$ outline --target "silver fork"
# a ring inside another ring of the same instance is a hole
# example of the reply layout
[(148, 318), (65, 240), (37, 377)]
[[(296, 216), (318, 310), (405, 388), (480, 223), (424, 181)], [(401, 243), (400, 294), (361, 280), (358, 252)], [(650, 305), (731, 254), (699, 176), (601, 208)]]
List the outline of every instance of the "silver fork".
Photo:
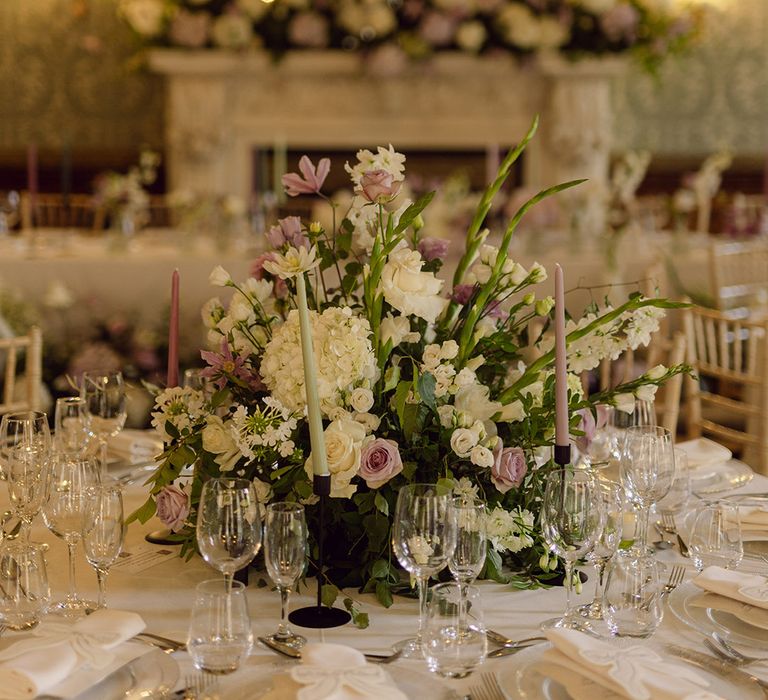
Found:
[(488, 673), (481, 673), (481, 679), (482, 685), (486, 692), (486, 696), (488, 700), (505, 700), (505, 695), (498, 681), (497, 674), (490, 672)]
[(745, 654), (734, 647), (725, 639), (716, 632), (712, 632), (710, 636), (714, 644), (719, 645), (725, 653), (733, 657), (734, 661), (744, 665), (748, 664), (768, 661), (768, 657), (764, 656), (754, 656)]
[(663, 594), (665, 595), (670, 593), (682, 583), (685, 577), (685, 567), (681, 565), (674, 565), (668, 581), (664, 586)]
[[(735, 657), (727, 653), (710, 638), (708, 636), (704, 641), (705, 646), (714, 654), (715, 658), (733, 667), (739, 668), (747, 664), (737, 661)], [(768, 693), (768, 682), (750, 675), (751, 680), (761, 687)]]

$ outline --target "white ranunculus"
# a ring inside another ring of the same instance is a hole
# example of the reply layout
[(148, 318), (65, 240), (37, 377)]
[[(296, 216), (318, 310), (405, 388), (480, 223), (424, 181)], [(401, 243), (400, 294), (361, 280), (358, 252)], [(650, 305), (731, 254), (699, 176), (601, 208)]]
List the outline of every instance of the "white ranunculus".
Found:
[(631, 415), (634, 411), (635, 407), (635, 398), (633, 394), (627, 393), (621, 393), (623, 394), (618, 394), (613, 397), (614, 404), (617, 409)]
[(404, 342), (416, 342), (419, 338), (419, 334), (410, 330), (410, 320), (405, 316), (394, 316), (388, 312), (385, 318), (381, 320), (380, 329), (381, 340), (385, 344), (391, 340), (393, 348)]
[(119, 7), (120, 13), (137, 33), (145, 37), (156, 37), (162, 32), (165, 10), (163, 0), (121, 0)]
[(517, 422), (524, 419), (525, 415), (524, 407), (521, 401), (516, 400), (502, 407), (499, 413), (499, 420), (506, 422)]
[(224, 287), (232, 284), (232, 280), (231, 276), (221, 265), (217, 265), (209, 275), (209, 285)]
[(448, 300), (439, 296), (443, 282), (430, 272), (423, 272), (421, 268), (424, 262), (420, 254), (404, 246), (390, 254), (382, 272), (379, 289), (388, 303), (403, 315), (414, 315), (433, 323), (446, 307)]
[(654, 384), (646, 384), (638, 387), (635, 392), (635, 396), (641, 401), (652, 402), (654, 401), (658, 386)]
[(478, 437), (472, 430), (465, 428), (457, 428), (452, 434), (450, 441), (451, 448), (457, 456), (464, 458), (469, 456), (473, 447), (478, 443)]
[(374, 401), (372, 390), (362, 387), (358, 387), (352, 391), (349, 399), (349, 403), (354, 410), (359, 413), (366, 413), (373, 407)]
[(439, 417), (440, 423), (443, 428), (450, 428), (453, 426), (454, 410), (452, 406), (448, 405), (444, 405), (437, 408), (437, 412)]
[(667, 373), (667, 369), (664, 365), (660, 364), (649, 370), (645, 373), (646, 377), (651, 380), (659, 380)]
[[(331, 476), (331, 491), (330, 496), (336, 498), (349, 498), (358, 488), (350, 482), (356, 474), (360, 464), (362, 444), (366, 437), (366, 430), (361, 424), (348, 418), (342, 418), (329, 424), (324, 433), (325, 441), (327, 466)], [(313, 473), (313, 458), (311, 454), (305, 463), (305, 472), (311, 477)]]
[(471, 462), (477, 466), (489, 468), (493, 466), (494, 462), (494, 457), (492, 452), (487, 448), (480, 445), (477, 445), (471, 450), (470, 457)]
[(481, 384), (472, 384), (458, 389), (454, 402), (455, 409), (469, 414), (477, 421), (484, 421), (488, 420), (502, 409), (502, 404), (496, 401), (489, 400), (490, 389), (486, 386)]
[(222, 472), (231, 471), (242, 455), (231, 432), (227, 428), (219, 416), (209, 416), (206, 420), (206, 424), (202, 432), (202, 441), (203, 449), (212, 454), (216, 455), (215, 460)]

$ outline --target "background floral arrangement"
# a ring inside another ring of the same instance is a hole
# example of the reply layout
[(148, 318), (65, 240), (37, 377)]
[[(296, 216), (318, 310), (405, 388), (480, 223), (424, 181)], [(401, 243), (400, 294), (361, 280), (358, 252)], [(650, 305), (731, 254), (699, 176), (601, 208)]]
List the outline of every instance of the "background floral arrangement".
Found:
[[(553, 299), (536, 297), (535, 288), (547, 275), (538, 263), (528, 271), (507, 256), (508, 247), (520, 217), (537, 201), (579, 182), (569, 183), (538, 193), (513, 215), (498, 247), (488, 245), (484, 222), (493, 201), (536, 127), (506, 156), (498, 176), (482, 196), (466, 235), (466, 248), (448, 290), (437, 276), (448, 243), (428, 236), (423, 214), (432, 194), (411, 203), (400, 194), (405, 158), (391, 147), (357, 153), (357, 163), (345, 165), (357, 193), (347, 212), (333, 208), (337, 224), (327, 231), (318, 223), (287, 216), (266, 233), (272, 248), (256, 261), (253, 278), (238, 283), (220, 266), (211, 273), (210, 283), (232, 293), (228, 305), (214, 297), (201, 312), (214, 350), (203, 352), (210, 391), (174, 387), (159, 393), (152, 421), (167, 443), (145, 504), (131, 516), (145, 522), (156, 513), (174, 532), (188, 556), (194, 551), (195, 513), (203, 481), (226, 473), (253, 479), (262, 502), (288, 499), (312, 505), (312, 457), (305, 412), (304, 376), (294, 295), (297, 274), (309, 274), (308, 294), (331, 487), (328, 541), (331, 578), (338, 585), (363, 585), (387, 605), (402, 578), (390, 550), (390, 526), (399, 487), (408, 482), (442, 482), (458, 493), (478, 494), (488, 503), (491, 552), (483, 575), (503, 581), (502, 559), (516, 572), (517, 585), (535, 585), (555, 577), (558, 562), (549, 557), (536, 524), (544, 475), (551, 466), (551, 446), (554, 439), (554, 357), (550, 333), (531, 333), (531, 321), (549, 322)], [(634, 295), (619, 307), (594, 310), (568, 322), (570, 400), (573, 436), (589, 439), (599, 403), (632, 411), (635, 395), (650, 398), (659, 384), (684, 368), (657, 367), (610, 392), (584, 397), (578, 375), (606, 358), (648, 342), (669, 302)], [(310, 194), (325, 198), (321, 191), (331, 163), (324, 158), (315, 166), (305, 155), (297, 172), (282, 178), (288, 195)], [(194, 469), (192, 480), (178, 478), (191, 465)], [(309, 507), (310, 533), (315, 510)]]
[(419, 59), (441, 50), (458, 50), (476, 54), (503, 51), (524, 55), (543, 50), (557, 50), (572, 56), (619, 53), (634, 50), (651, 65), (669, 53), (683, 48), (696, 32), (700, 18), (700, 10), (663, 0), (397, 0), (271, 0), (121, 0), (118, 10), (141, 39), (153, 45), (200, 48), (213, 46), (228, 49), (263, 47), (276, 55), (295, 49), (374, 49), (374, 58), (392, 68), (410, 59)]

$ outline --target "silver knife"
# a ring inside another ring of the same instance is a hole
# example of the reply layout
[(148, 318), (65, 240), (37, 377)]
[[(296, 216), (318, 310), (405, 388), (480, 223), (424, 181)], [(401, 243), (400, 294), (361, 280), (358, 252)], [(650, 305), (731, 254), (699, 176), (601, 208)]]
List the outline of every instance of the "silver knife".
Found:
[(673, 656), (686, 660), (702, 668), (712, 670), (726, 678), (730, 676), (737, 678), (744, 682), (750, 681), (760, 686), (768, 698), (768, 682), (754, 676), (744, 671), (741, 667), (724, 660), (699, 651), (675, 645), (664, 645), (665, 650)]
[(277, 653), (293, 659), (300, 659), (302, 655), (300, 651), (288, 645), (270, 639), (265, 637), (258, 637), (259, 641), (266, 646)]
[(487, 653), (486, 657), (488, 659), (505, 657), (516, 653), (531, 646), (548, 641), (543, 639), (541, 642), (533, 642), (526, 644), (515, 646), (508, 646), (493, 650)]

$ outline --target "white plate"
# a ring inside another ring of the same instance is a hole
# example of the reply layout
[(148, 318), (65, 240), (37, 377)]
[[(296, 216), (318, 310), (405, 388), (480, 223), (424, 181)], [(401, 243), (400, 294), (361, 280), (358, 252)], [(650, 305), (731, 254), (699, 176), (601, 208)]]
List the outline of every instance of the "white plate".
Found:
[(731, 451), (718, 443), (703, 437), (687, 441), (676, 443), (675, 447), (685, 452), (688, 458), (689, 468), (696, 469), (702, 466), (714, 463), (721, 463), (729, 461), (732, 457)]
[[(571, 696), (563, 686), (532, 668), (546, 649), (550, 648), (550, 644), (541, 644), (522, 651), (511, 658), (498, 673), (498, 680), (508, 700), (571, 700)], [(688, 653), (681, 650), (685, 655), (683, 659), (675, 654), (671, 655), (682, 664), (689, 664), (710, 683), (709, 691), (725, 700), (764, 700), (765, 696), (761, 688), (755, 685), (748, 675), (732, 667), (720, 664), (715, 659), (692, 651)], [(620, 696), (601, 689), (599, 700), (620, 700)], [(653, 645), (657, 651), (665, 655), (670, 655), (669, 650), (662, 645)]]
[(746, 621), (724, 611), (697, 606), (693, 604), (697, 596), (702, 596), (702, 589), (689, 582), (679, 586), (668, 595), (668, 608), (680, 621), (706, 635), (714, 631), (724, 636), (735, 643), (757, 648), (764, 649), (768, 646), (768, 630), (750, 624)]
[(177, 662), (169, 655), (157, 649), (135, 659), (72, 700), (145, 700), (165, 698), (173, 688), (179, 679), (179, 668)]
[(726, 462), (710, 463), (689, 469), (692, 492), (699, 495), (721, 493), (747, 484), (753, 478), (754, 473), (748, 465), (736, 459), (732, 459)]

